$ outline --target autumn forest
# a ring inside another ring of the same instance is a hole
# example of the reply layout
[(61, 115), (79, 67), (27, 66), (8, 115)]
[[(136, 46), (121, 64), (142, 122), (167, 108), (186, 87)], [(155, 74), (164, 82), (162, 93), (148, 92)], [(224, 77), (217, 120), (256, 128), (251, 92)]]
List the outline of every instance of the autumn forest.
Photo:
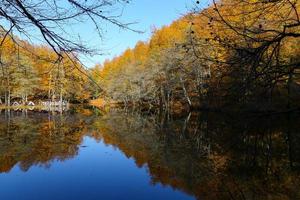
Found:
[(299, 55), (300, 51), (299, 30), (300, 23), (298, 12), (300, 7), (297, 1), (247, 1), (223, 0), (216, 2), (212, 2), (210, 6), (204, 9), (197, 8), (197, 1), (194, 8), (187, 14), (169, 25), (159, 29), (153, 28), (151, 38), (147, 41), (138, 42), (133, 49), (128, 49), (121, 55), (88, 69), (81, 65), (74, 54), (66, 53), (61, 57), (49, 47), (41, 45), (31, 45), (25, 41), (9, 35), (2, 39), (1, 52), (1, 102), (9, 106), (15, 98), (25, 103), (30, 99), (49, 99), (62, 98), (72, 102), (88, 102), (93, 99), (109, 104), (113, 103), (125, 106), (136, 106), (150, 109), (157, 107), (168, 110), (214, 109), (247, 110), (256, 110), (271, 111), (296, 109), (299, 105)]
[(149, 42), (139, 42), (134, 49), (128, 49), (122, 55), (106, 62), (101, 66), (97, 66), (92, 70), (99, 73), (94, 75), (95, 79), (103, 88), (109, 98), (119, 102), (154, 105), (160, 105), (166, 108), (179, 107), (183, 106), (187, 109), (215, 108), (224, 108), (254, 110), (264, 110), (291, 109), (299, 106), (299, 56), (300, 50), (299, 29), (300, 23), (298, 13), (300, 7), (298, 1), (247, 1), (224, 0), (214, 3), (208, 8), (200, 11), (196, 10), (169, 25), (157, 30), (153, 30), (153, 34)]
[[(152, 1), (148, 0), (0, 0), (0, 200), (46, 200), (87, 199), (126, 200), (130, 199), (157, 200), (223, 199), (252, 200), (300, 200), (300, 132), (300, 0), (177, 0)], [(111, 52), (106, 53), (105, 42), (110, 45)], [(135, 21), (134, 16), (140, 17), (142, 23)]]

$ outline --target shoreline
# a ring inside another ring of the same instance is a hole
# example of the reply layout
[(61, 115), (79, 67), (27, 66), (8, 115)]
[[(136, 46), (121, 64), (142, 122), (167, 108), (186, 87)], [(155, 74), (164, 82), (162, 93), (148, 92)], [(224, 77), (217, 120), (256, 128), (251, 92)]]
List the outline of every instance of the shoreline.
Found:
[(0, 105), (0, 111), (5, 110), (10, 110), (19, 111), (23, 110), (40, 111), (60, 111), (60, 110), (64, 111), (69, 107), (63, 106), (61, 110), (60, 107), (46, 107), (42, 105), (32, 106), (18, 105), (20, 106), (8, 106)]
[[(164, 111), (174, 113), (174, 114), (196, 112), (208, 112), (231, 113), (241, 114), (252, 115), (272, 115), (290, 113), (295, 113), (300, 112), (300, 107), (295, 106), (295, 107), (283, 109), (277, 109), (274, 107), (265, 107), (261, 108), (248, 106), (240, 106), (236, 107), (232, 106), (220, 107), (219, 108), (215, 107), (188, 107), (182, 104), (179, 106), (175, 104), (173, 108), (169, 110), (163, 109)], [(123, 104), (113, 101), (108, 101), (104, 99), (100, 98), (100, 99), (91, 100), (88, 104), (94, 106), (102, 110), (104, 110), (112, 108), (126, 108)], [(153, 106), (152, 108), (148, 108), (145, 106), (133, 106), (129, 104), (129, 105), (126, 107), (130, 109), (132, 108), (134, 109), (147, 110), (160, 110), (159, 106)]]

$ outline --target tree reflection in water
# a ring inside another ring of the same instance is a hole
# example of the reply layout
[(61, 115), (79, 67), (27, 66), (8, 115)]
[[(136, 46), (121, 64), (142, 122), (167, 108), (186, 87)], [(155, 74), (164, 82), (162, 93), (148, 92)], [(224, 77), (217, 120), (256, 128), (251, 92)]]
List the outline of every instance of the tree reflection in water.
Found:
[(55, 160), (65, 161), (63, 160), (76, 156), (79, 146), (81, 143), (84, 135), (88, 126), (88, 120), (91, 116), (85, 116), (85, 113), (80, 113), (65, 115), (55, 115), (47, 113), (15, 112), (7, 112), (7, 111), (1, 115), (0, 120), (0, 172), (9, 172), (12, 167), (18, 162), (22, 170), (26, 171), (33, 165), (39, 165), (49, 167), (52, 161)]
[(300, 119), (298, 115), (255, 116), (232, 116), (214, 113), (193, 113), (184, 118), (180, 118), (151, 115), (147, 115), (135, 112), (111, 111), (100, 116), (97, 110), (80, 109), (75, 112), (59, 115), (50, 115), (46, 113), (10, 113), (10, 115), (3, 113), (0, 118), (0, 171), (8, 173), (13, 166), (19, 163), (20, 167), (25, 171), (34, 165), (49, 167), (54, 159), (63, 161), (77, 155), (84, 136), (89, 136), (120, 149), (126, 156), (134, 159), (138, 167), (146, 166), (153, 184), (160, 183), (164, 185), (168, 185), (201, 199), (300, 199), (300, 176), (299, 172), (300, 166)]

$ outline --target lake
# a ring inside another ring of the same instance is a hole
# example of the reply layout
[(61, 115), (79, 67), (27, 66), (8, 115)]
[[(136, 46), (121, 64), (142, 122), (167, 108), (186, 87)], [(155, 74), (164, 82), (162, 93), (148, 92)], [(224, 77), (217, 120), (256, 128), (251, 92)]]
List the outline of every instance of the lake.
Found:
[(134, 111), (114, 110), (103, 112), (95, 108), (86, 107), (78, 107), (61, 114), (45, 113), (30, 111), (25, 112), (1, 111), (0, 116), (0, 199), (4, 200), (91, 199), (150, 199), (169, 199), (173, 200), (198, 199), (259, 199), (300, 199), (300, 118), (298, 114), (262, 115), (235, 115), (205, 112), (201, 113), (193, 113), (183, 116), (172, 116), (168, 114), (143, 113)]

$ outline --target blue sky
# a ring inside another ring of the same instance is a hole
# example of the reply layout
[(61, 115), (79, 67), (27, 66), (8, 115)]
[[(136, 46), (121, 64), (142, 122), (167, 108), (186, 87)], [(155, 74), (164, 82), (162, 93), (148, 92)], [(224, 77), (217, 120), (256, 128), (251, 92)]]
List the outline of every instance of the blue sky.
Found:
[(87, 28), (80, 27), (81, 36), (85, 38), (88, 43), (95, 46), (100, 49), (103, 55), (98, 55), (91, 58), (83, 57), (81, 58), (84, 64), (89, 67), (93, 67), (97, 63), (102, 63), (106, 59), (110, 59), (117, 55), (119, 55), (130, 46), (130, 48), (134, 47), (137, 41), (141, 40), (145, 41), (149, 39), (151, 35), (151, 27), (155, 26), (158, 28), (164, 25), (168, 25), (169, 24), (180, 17), (184, 14), (187, 13), (193, 4), (194, 0), (132, 0), (132, 2), (125, 7), (124, 12), (120, 19), (121, 21), (126, 22), (138, 22), (130, 27), (139, 30), (146, 32), (141, 34), (126, 30), (120, 30), (120, 28), (107, 24), (103, 24), (104, 34), (102, 39), (99, 38), (96, 33), (92, 33), (84, 30), (91, 30)]

